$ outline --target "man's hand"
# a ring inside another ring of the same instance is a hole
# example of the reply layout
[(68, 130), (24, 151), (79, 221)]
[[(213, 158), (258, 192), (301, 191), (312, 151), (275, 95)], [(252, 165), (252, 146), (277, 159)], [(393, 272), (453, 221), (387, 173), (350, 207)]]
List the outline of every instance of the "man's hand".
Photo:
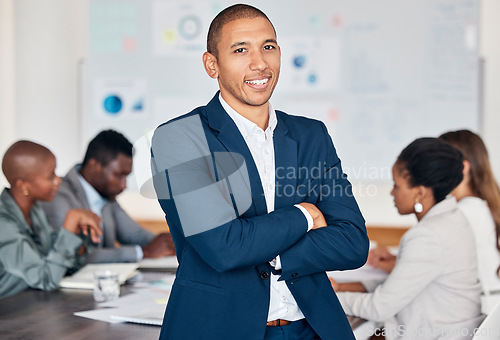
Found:
[(371, 266), (382, 270), (390, 274), (396, 263), (396, 256), (392, 255), (385, 247), (378, 247), (370, 250), (368, 255), (367, 264)]
[(323, 214), (322, 213), (316, 206), (310, 203), (303, 202), (303, 203), (298, 204), (301, 206), (306, 209), (313, 219), (313, 228), (311, 229), (316, 229), (324, 227), (328, 226), (327, 225), (326, 221)]
[(72, 209), (67, 212), (63, 225), (64, 228), (73, 233), (78, 235), (80, 232), (84, 235), (89, 235), (94, 243), (100, 243), (100, 236), (102, 235), (102, 231), (99, 224), (101, 220), (99, 216), (88, 210), (82, 209)]
[(175, 249), (173, 241), (170, 233), (161, 233), (154, 238), (152, 242), (142, 248), (143, 252), (145, 258), (159, 258), (159, 257), (175, 255)]

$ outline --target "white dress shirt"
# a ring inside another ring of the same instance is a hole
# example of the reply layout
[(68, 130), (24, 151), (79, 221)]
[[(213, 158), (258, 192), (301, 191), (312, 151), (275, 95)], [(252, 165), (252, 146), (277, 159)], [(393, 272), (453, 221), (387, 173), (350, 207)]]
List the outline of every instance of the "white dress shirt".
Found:
[[(276, 113), (269, 102), (269, 121), (266, 130), (263, 130), (254, 123), (239, 114), (228, 105), (219, 94), (219, 99), (222, 105), (225, 110), (235, 123), (243, 137), (251, 153), (260, 177), (265, 197), (268, 213), (274, 211), (275, 195), (275, 161), (273, 137), (274, 130), (277, 124), (277, 120)], [(285, 281), (278, 281), (280, 276), (271, 273), (270, 278), (270, 301), (268, 317), (268, 321), (282, 319), (293, 321), (303, 319), (304, 317), (290, 291), (286, 285)], [(302, 206), (294, 205), (304, 213), (308, 222), (308, 230), (312, 229), (312, 218), (308, 212)], [(281, 264), (278, 256), (271, 264), (275, 266), (275, 269), (281, 269)]]
[[(98, 193), (93, 186), (88, 183), (81, 175), (78, 175), (78, 178), (84, 190), (88, 205), (91, 211), (97, 215), (102, 218), (102, 210), (104, 206), (108, 201)], [(101, 228), (103, 227), (101, 222)]]

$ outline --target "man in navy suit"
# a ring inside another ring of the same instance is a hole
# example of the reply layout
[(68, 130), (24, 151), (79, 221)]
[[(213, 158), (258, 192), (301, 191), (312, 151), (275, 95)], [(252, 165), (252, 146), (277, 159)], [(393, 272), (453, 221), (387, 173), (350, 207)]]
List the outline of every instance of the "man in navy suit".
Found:
[(220, 90), (209, 103), (158, 127), (153, 137), (151, 162), (156, 193), (167, 219), (176, 248), (179, 265), (166, 310), (160, 339), (355, 339), (325, 271), (353, 269), (364, 265), (367, 256), (368, 242), (364, 222), (325, 125), (319, 121), (291, 115), (273, 109), (269, 101), (278, 80), (281, 54), (273, 25), (264, 13), (249, 5), (232, 5), (217, 15), (210, 27), (203, 62), (207, 74), (218, 81)]

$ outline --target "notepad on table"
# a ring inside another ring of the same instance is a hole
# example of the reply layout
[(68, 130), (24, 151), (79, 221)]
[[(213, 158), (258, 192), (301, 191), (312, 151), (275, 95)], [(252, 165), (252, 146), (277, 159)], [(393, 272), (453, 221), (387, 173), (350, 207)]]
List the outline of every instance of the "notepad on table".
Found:
[(83, 267), (72, 275), (63, 278), (60, 283), (60, 287), (63, 288), (89, 289), (93, 289), (94, 285), (94, 273), (109, 270), (118, 273), (119, 281), (122, 284), (137, 273), (138, 263), (104, 263), (102, 264), (88, 264)]
[(175, 271), (178, 266), (177, 256), (166, 256), (159, 258), (147, 258), (142, 260), (139, 264), (139, 269), (142, 270), (169, 271)]

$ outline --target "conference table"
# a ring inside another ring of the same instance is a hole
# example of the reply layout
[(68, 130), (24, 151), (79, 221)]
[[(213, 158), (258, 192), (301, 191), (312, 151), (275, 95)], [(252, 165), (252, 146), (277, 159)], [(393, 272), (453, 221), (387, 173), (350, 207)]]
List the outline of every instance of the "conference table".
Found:
[[(15, 339), (59, 340), (69, 339), (73, 340), (86, 339), (97, 340), (101, 339), (114, 340), (139, 339), (143, 340), (158, 339), (160, 331), (160, 326), (125, 323), (107, 323), (73, 315), (74, 312), (96, 309), (98, 305), (94, 301), (92, 291), (79, 289), (61, 289), (54, 291), (43, 291), (30, 289), (18, 294), (0, 300), (0, 340)], [(348, 317), (353, 329), (362, 324), (364, 320), (353, 317)], [(121, 288), (121, 296), (129, 294), (133, 286), (125, 283)], [(147, 272), (142, 272), (144, 281), (157, 277), (158, 273)]]
[[(109, 323), (85, 318), (73, 315), (74, 312), (94, 309), (98, 307), (93, 298), (92, 290), (72, 289), (62, 289), (55, 291), (43, 291), (30, 289), (15, 295), (0, 300), (0, 339), (4, 340), (11, 339), (21, 339), (25, 340), (32, 339), (49, 340), (70, 339), (74, 340), (85, 339), (97, 340), (102, 339), (114, 340), (133, 339), (159, 339), (160, 327), (156, 326), (126, 323)], [(121, 285), (121, 295), (127, 295), (131, 289), (131, 285)]]

